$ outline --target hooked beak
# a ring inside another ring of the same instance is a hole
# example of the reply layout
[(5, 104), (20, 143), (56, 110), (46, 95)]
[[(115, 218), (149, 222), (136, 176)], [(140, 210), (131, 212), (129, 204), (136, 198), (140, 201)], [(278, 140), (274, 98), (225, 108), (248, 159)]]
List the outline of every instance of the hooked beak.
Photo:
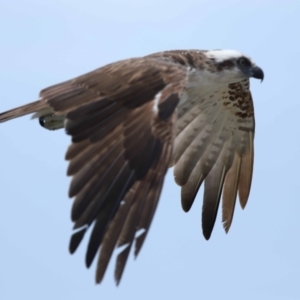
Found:
[(252, 70), (252, 77), (257, 79), (261, 79), (261, 83), (263, 81), (264, 77), (264, 73), (262, 69), (256, 66), (256, 68), (255, 66)]

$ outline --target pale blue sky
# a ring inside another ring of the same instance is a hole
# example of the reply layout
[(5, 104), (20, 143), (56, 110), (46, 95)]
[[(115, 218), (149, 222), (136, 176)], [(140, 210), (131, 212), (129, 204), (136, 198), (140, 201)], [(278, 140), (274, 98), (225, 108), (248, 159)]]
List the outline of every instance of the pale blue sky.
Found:
[(86, 240), (75, 255), (68, 254), (68, 245), (71, 232), (70, 209), (72, 201), (67, 198), (69, 179), (65, 176), (67, 164), (63, 157), (70, 139), (62, 132), (49, 132), (40, 127), (37, 121), (31, 121), (28, 116), (0, 125), (1, 155), (0, 182), (1, 192), (0, 207), (0, 300), (31, 299), (74, 299), (146, 299), (165, 299), (300, 300), (300, 222), (300, 197), (299, 193), (300, 177), (299, 91), (300, 47), (299, 37), (300, 21), (300, 1), (250, 1), (210, 1), (197, 0), (173, 1), (153, 0), (149, 1), (127, 0), (53, 0), (49, 1), (31, 0), (0, 0), (0, 112), (37, 99), (41, 89), (120, 59), (144, 55), (163, 50), (176, 49), (206, 49), (223, 48), (239, 50), (252, 57), (265, 71), (265, 80), (261, 85), (258, 80), (251, 82), (256, 114), (255, 163), (252, 189), (247, 207), (244, 211), (237, 207), (232, 227), (228, 235), (224, 233), (219, 216), (210, 241), (203, 240), (200, 224), (202, 188), (191, 211), (187, 214), (181, 210), (179, 189), (173, 181), (172, 172), (168, 173), (160, 203), (145, 244), (137, 260), (130, 257), (120, 287), (115, 287), (113, 276), (114, 265), (112, 263), (101, 286), (94, 285), (94, 264), (88, 271), (85, 267), (84, 259)]

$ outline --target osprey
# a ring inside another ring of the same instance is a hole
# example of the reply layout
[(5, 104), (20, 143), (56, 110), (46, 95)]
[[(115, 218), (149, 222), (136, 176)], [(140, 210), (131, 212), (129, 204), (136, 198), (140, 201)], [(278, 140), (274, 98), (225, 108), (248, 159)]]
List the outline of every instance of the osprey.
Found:
[(156, 209), (167, 169), (174, 166), (175, 182), (181, 186), (181, 200), (183, 211), (189, 211), (200, 187), (204, 181), (204, 190), (202, 214), (202, 225), (204, 237), (209, 240), (216, 218), (220, 199), (222, 194), (222, 220), (226, 233), (231, 226), (237, 194), (243, 209), (246, 205), (250, 190), (253, 166), (254, 112), (249, 83), (250, 77), (263, 80), (263, 71), (248, 57), (239, 52), (231, 50), (202, 51), (198, 50), (159, 52), (145, 57), (129, 59), (113, 63), (71, 80), (47, 88), (41, 91), (39, 100), (0, 114), (0, 122), (33, 113), (43, 127), (52, 130), (62, 128), (72, 137), (72, 142), (67, 151), (66, 158), (69, 162), (67, 174), (72, 177), (68, 197), (74, 197), (71, 216), (74, 226), (74, 232), (70, 241), (70, 252), (74, 253), (89, 227), (93, 225), (86, 255), (86, 266), (90, 266), (95, 256), (99, 252), (96, 273), (96, 282), (101, 283), (114, 248), (124, 246), (117, 258), (115, 278), (118, 285), (132, 245), (135, 240), (135, 257), (139, 252), (147, 234)]

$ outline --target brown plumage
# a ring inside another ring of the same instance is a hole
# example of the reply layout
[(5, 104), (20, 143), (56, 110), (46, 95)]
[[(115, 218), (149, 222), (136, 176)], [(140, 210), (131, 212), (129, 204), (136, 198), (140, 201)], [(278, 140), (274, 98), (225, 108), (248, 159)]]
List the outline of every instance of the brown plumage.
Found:
[[(100, 248), (95, 281), (101, 283), (114, 248), (124, 246), (122, 252), (118, 255), (115, 275), (116, 283), (120, 281), (132, 245), (135, 240), (135, 256), (139, 253), (149, 229), (159, 198), (167, 168), (174, 165), (175, 180), (182, 188), (182, 207), (186, 212), (190, 209), (200, 187), (204, 181), (204, 195), (202, 217), (203, 233), (206, 239), (210, 237), (216, 217), (220, 200), (223, 192), (222, 210), (224, 229), (228, 231), (232, 222), (236, 197), (238, 192), (242, 208), (246, 205), (250, 190), (253, 166), (254, 115), (251, 94), (249, 90), (249, 77), (262, 78), (263, 72), (249, 59), (234, 51), (225, 53), (196, 51), (171, 51), (154, 54), (147, 57), (125, 60), (105, 66), (87, 74), (42, 90), (40, 94), (41, 99), (13, 110), (0, 114), (0, 123), (30, 113), (35, 113), (49, 130), (52, 118), (65, 116), (64, 129), (73, 139), (65, 157), (69, 162), (68, 175), (73, 176), (68, 195), (74, 199), (71, 216), (74, 223), (74, 231), (70, 243), (70, 253), (75, 252), (89, 226), (93, 225), (86, 256), (86, 264), (89, 268)], [(245, 75), (239, 65), (241, 57), (249, 64), (249, 73), (253, 68), (253, 75)]]

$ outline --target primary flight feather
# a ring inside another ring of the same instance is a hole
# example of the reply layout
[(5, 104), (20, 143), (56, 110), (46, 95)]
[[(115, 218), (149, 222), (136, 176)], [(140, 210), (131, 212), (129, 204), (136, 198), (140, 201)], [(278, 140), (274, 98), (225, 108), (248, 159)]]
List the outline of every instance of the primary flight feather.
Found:
[(176, 183), (181, 186), (181, 201), (184, 212), (190, 209), (200, 187), (204, 182), (204, 191), (202, 215), (202, 226), (204, 237), (209, 240), (215, 222), (220, 200), (222, 195), (222, 220), (226, 233), (231, 226), (237, 194), (243, 209), (247, 202), (251, 185), (254, 151), (254, 109), (249, 84), (249, 78), (264, 79), (263, 71), (248, 57), (237, 51), (229, 50), (178, 50), (157, 53), (144, 57), (125, 60), (110, 64), (68, 81), (52, 86), (41, 91), (40, 100), (0, 114), (0, 122), (33, 113), (43, 127), (52, 130), (62, 128), (73, 138), (65, 156), (69, 162), (68, 175), (73, 176), (68, 195), (74, 199), (71, 215), (74, 225), (74, 232), (70, 241), (70, 252), (74, 253), (89, 227), (93, 225), (86, 255), (86, 266), (90, 266), (99, 251), (96, 274), (96, 283), (101, 282), (114, 249), (123, 245), (123, 250), (117, 257), (115, 280), (119, 283), (132, 245), (135, 241), (135, 256), (139, 253), (147, 234), (156, 209), (167, 169), (173, 166)]

